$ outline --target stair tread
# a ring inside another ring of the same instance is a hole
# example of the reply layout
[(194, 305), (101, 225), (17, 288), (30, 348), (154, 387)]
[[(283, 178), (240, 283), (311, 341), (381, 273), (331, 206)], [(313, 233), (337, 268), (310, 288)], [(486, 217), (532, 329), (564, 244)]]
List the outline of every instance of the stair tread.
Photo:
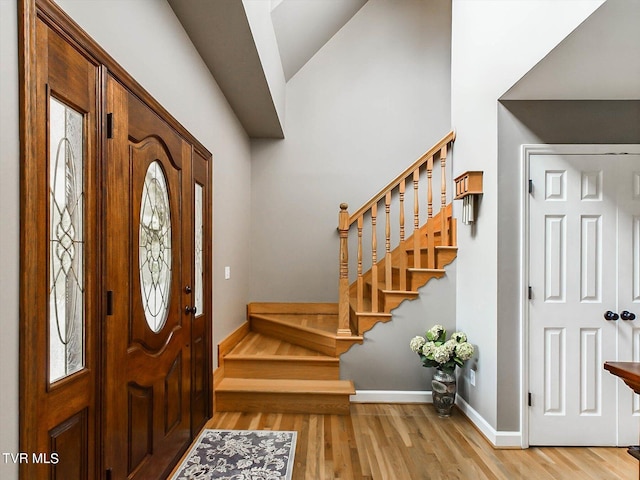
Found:
[(407, 271), (414, 272), (435, 273), (446, 273), (446, 269), (428, 268), (415, 268), (411, 267), (406, 269), (409, 270)]
[(256, 332), (249, 332), (224, 358), (236, 358), (241, 356), (262, 357), (315, 357), (323, 359), (330, 359), (335, 358), (313, 350), (273, 337)]
[(385, 294), (387, 295), (392, 294), (404, 295), (411, 296), (418, 296), (419, 292), (412, 291), (408, 290), (397, 290), (393, 289), (391, 290), (387, 290), (383, 288), (379, 289)]
[(224, 378), (216, 387), (216, 392), (252, 392), (275, 393), (288, 393), (301, 394), (305, 393), (322, 394), (339, 394), (350, 395), (355, 394), (353, 382), (348, 380), (308, 380), (284, 379)]
[[(434, 247), (436, 251), (439, 250), (456, 250), (457, 252), (458, 246), (439, 245), (435, 245)], [(406, 241), (405, 250), (408, 253), (412, 253), (414, 250), (413, 245)], [(419, 248), (420, 253), (421, 252), (426, 252), (428, 251), (428, 247), (423, 245), (422, 244)]]
[(321, 333), (334, 335), (337, 330), (338, 324), (338, 316), (333, 314), (253, 314), (252, 317), (265, 319), (293, 326), (297, 328), (311, 330)]
[(338, 358), (320, 354), (321, 355), (286, 355), (264, 354), (257, 353), (255, 354), (230, 354), (225, 356), (225, 360), (261, 360), (284, 361), (294, 361), (317, 362), (339, 362)]
[(363, 311), (354, 311), (355, 315), (360, 316), (370, 316), (375, 317), (388, 318), (392, 316), (392, 314), (390, 313), (378, 312), (365, 311), (367, 310)]

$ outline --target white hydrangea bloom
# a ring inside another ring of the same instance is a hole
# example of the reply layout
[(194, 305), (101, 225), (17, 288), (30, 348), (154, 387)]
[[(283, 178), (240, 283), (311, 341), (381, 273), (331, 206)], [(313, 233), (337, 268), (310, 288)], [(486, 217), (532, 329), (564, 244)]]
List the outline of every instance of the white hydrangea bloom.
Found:
[(410, 347), (413, 352), (418, 353), (422, 350), (422, 346), (426, 343), (426, 339), (424, 337), (420, 336), (415, 336), (410, 342)]
[(449, 361), (451, 356), (451, 353), (449, 349), (446, 345), (442, 345), (435, 348), (433, 355), (434, 360), (441, 364), (445, 363)]
[(465, 333), (461, 332), (455, 332), (451, 335), (451, 339), (452, 339), (459, 343), (463, 343), (467, 341), (467, 337)]
[(454, 353), (455, 349), (458, 344), (454, 339), (449, 339), (451, 340), (446, 341), (443, 345), (449, 353), (451, 355)]
[(461, 360), (465, 361), (469, 359), (473, 356), (474, 350), (473, 345), (467, 342), (464, 342), (457, 345), (456, 350), (457, 355)]
[(428, 341), (430, 342), (427, 342), (423, 345), (422, 350), (423, 355), (428, 356), (434, 353), (436, 347), (434, 342)]
[(439, 337), (444, 329), (445, 328), (441, 325), (434, 325), (428, 332), (428, 333), (434, 341), (435, 340)]

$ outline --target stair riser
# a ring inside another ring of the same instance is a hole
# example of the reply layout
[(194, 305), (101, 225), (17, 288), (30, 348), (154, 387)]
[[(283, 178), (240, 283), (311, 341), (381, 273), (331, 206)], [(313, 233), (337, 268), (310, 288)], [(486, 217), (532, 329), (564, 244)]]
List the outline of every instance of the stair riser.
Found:
[[(408, 281), (407, 282), (407, 289), (411, 291), (415, 292), (433, 278), (440, 278), (444, 276), (446, 272), (416, 272), (408, 271), (407, 274)], [(371, 283), (366, 283), (363, 291), (365, 296), (370, 297), (371, 295)], [(382, 282), (379, 286), (380, 293), (384, 289), (385, 285)], [(394, 283), (392, 290), (398, 290), (398, 285)], [(383, 308), (384, 304), (380, 302), (379, 306)]]
[(437, 260), (438, 266), (437, 268), (441, 269), (448, 265), (456, 258), (457, 254), (457, 249), (443, 249), (441, 250), (437, 250)]
[[(378, 296), (378, 312), (385, 313), (389, 313), (400, 305), (404, 300), (416, 298), (416, 294), (412, 295), (408, 295), (403, 292), (392, 292), (394, 291), (384, 292), (379, 289)], [(371, 285), (366, 283), (364, 290), (365, 295), (371, 297)], [(417, 292), (417, 289), (412, 291)]]
[(279, 393), (275, 394), (262, 392), (216, 392), (215, 411), (220, 412), (224, 411), (247, 412), (296, 413), (321, 414), (348, 415), (350, 411), (350, 399), (349, 395), (307, 393), (303, 394), (295, 393)]
[[(435, 267), (431, 268), (442, 269), (449, 264), (456, 258), (457, 252), (454, 250), (450, 250), (448, 249), (444, 250), (436, 249), (435, 263), (436, 263)], [(428, 260), (426, 251), (422, 251), (420, 255), (421, 261), (421, 268), (427, 268)], [(408, 253), (408, 257), (407, 264), (411, 269), (414, 265), (414, 256), (412, 251)]]
[(427, 284), (431, 279), (436, 278), (441, 278), (446, 274), (443, 272), (409, 272), (409, 277), (408, 288), (412, 291), (417, 291), (421, 287)]
[(382, 304), (384, 313), (390, 313), (394, 309), (398, 307), (403, 301), (413, 299), (418, 295), (407, 295), (403, 293), (397, 292), (381, 292)]
[(295, 361), (249, 360), (238, 360), (227, 357), (225, 360), (225, 376), (229, 378), (252, 378), (275, 379), (302, 379), (325, 380), (339, 380), (339, 362), (309, 362), (302, 360)]
[(250, 320), (251, 330), (260, 333), (282, 339), (290, 343), (314, 350), (327, 355), (335, 355), (336, 350), (335, 339), (316, 334), (295, 328), (290, 326), (272, 322), (267, 319), (252, 317)]
[(357, 320), (358, 324), (358, 334), (361, 335), (373, 328), (375, 325), (381, 322), (386, 322), (390, 321), (393, 317), (386, 317), (372, 316), (360, 315)]

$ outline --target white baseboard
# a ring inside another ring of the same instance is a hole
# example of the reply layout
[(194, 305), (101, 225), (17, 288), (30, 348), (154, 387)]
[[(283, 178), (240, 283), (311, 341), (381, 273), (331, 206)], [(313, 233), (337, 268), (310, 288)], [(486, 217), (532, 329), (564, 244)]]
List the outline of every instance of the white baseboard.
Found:
[(356, 390), (356, 394), (350, 397), (351, 402), (356, 403), (432, 403), (432, 395), (431, 391), (389, 391), (367, 390)]
[(458, 407), (494, 447), (501, 448), (522, 448), (522, 437), (521, 432), (515, 431), (497, 431), (476, 411), (459, 395), (456, 398), (456, 404)]

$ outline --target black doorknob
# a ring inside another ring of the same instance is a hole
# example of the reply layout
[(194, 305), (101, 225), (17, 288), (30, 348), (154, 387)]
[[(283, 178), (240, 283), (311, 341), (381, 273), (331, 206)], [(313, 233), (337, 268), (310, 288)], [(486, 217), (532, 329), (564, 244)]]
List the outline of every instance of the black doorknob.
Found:
[(621, 311), (620, 317), (622, 320), (629, 321), (635, 320), (636, 316), (633, 312), (630, 312), (626, 310), (625, 309), (622, 313)]
[(187, 315), (192, 313), (196, 313), (194, 312), (195, 308), (190, 307), (192, 306), (187, 305), (184, 310)]
[(609, 310), (604, 314), (604, 316), (605, 320), (610, 321), (615, 321), (619, 319), (619, 315), (616, 313)]

